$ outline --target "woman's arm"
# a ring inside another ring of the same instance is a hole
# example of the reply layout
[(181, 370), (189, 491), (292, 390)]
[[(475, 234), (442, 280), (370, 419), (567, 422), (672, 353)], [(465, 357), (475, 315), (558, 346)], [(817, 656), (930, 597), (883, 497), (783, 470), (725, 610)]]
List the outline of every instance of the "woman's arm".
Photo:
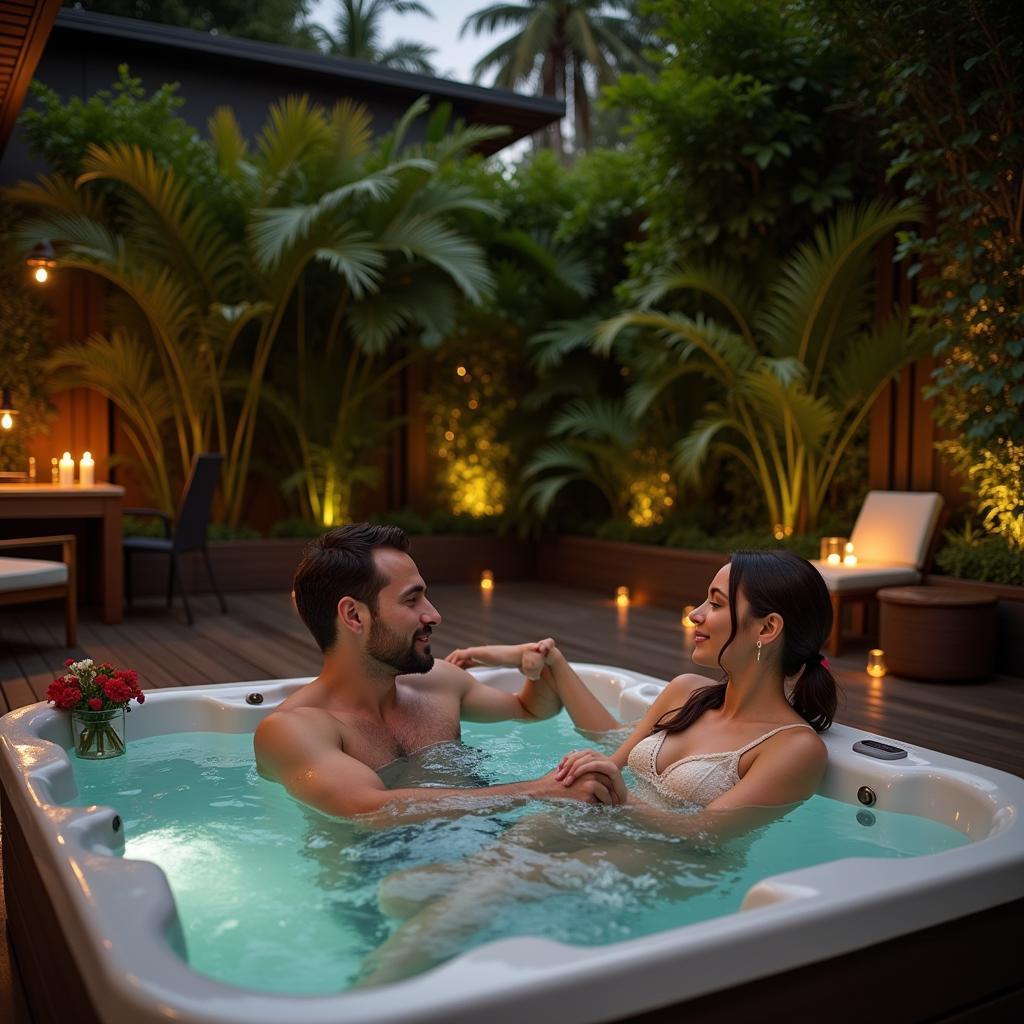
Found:
[[(664, 715), (683, 706), (695, 690), (709, 684), (709, 680), (694, 674), (685, 674), (676, 677), (668, 683), (630, 734), (610, 758), (620, 769), (625, 767), (630, 753), (637, 744), (652, 733), (655, 725)], [(587, 749), (570, 752), (562, 760), (555, 775), (568, 784), (577, 776), (587, 760), (608, 758), (606, 753)]]

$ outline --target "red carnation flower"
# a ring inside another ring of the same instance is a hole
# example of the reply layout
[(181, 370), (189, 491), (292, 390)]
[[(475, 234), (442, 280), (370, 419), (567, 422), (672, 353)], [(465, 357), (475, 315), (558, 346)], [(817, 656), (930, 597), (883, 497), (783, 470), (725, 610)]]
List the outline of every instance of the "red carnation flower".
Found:
[(95, 698), (90, 699), (88, 703), (91, 710), (96, 711), (102, 710), (103, 704), (102, 700), (98, 697), (93, 697)]
[(67, 658), (64, 663), (65, 667), (70, 667), (73, 663), (74, 665), (74, 659), (72, 658)]

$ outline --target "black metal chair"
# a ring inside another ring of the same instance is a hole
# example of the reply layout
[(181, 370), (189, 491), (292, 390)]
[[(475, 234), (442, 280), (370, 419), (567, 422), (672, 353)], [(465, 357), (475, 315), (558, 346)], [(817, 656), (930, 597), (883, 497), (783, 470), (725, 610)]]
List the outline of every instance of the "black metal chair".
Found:
[(166, 553), (170, 559), (167, 593), (167, 607), (171, 607), (175, 582), (181, 596), (189, 626), (194, 622), (188, 601), (178, 556), (187, 553), (198, 552), (202, 554), (209, 580), (224, 613), (228, 610), (213, 573), (208, 553), (206, 537), (214, 493), (218, 485), (223, 457), (220, 453), (207, 453), (194, 456), (191, 470), (173, 526), (170, 517), (158, 510), (145, 508), (124, 508), (125, 515), (158, 517), (164, 522), (165, 538), (125, 537), (124, 542), (126, 593), (128, 604), (132, 604), (132, 572), (131, 557), (135, 552)]

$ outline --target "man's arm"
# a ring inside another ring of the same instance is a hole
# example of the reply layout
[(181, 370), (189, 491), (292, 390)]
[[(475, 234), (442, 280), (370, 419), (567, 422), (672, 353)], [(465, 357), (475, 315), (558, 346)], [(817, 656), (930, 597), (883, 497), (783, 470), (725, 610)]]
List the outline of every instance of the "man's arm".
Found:
[[(443, 662), (434, 662), (439, 678), (448, 680), (459, 688), (461, 717), (466, 721), (493, 722), (514, 720), (537, 721), (554, 717), (562, 709), (562, 703), (549, 683), (540, 678), (544, 667), (544, 643), (554, 643), (550, 640), (534, 644), (506, 645), (463, 649), (454, 652)], [(516, 668), (524, 674), (523, 686), (516, 694), (483, 684), (464, 670), (469, 665), (484, 665)]]
[(366, 824), (386, 826), (402, 822), (412, 822), (448, 814), (459, 814), (505, 808), (531, 800), (568, 798), (587, 802), (616, 803), (619, 798), (607, 779), (593, 773), (581, 779), (575, 788), (567, 789), (550, 774), (533, 781), (483, 788), (415, 788), (387, 789), (376, 772), (339, 748), (336, 730), (317, 716), (280, 710), (267, 717), (258, 727), (254, 740), (258, 769), (267, 777), (282, 784), (293, 797), (331, 816), (364, 818)]
[(526, 678), (522, 689), (514, 695), (478, 684), (465, 690), (462, 703), (462, 717), (469, 721), (538, 720), (553, 717), (565, 706), (578, 729), (602, 733), (622, 726), (589, 691), (550, 638), (538, 642), (513, 645), (491, 645), (461, 649), (452, 652), (445, 661), (464, 669), (474, 665), (518, 668)]

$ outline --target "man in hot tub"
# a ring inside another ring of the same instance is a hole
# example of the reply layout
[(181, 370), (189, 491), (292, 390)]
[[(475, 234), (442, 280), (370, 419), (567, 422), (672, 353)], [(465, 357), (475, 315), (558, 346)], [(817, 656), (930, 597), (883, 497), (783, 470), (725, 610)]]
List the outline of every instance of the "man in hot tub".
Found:
[(283, 785), (293, 797), (331, 816), (370, 816), (384, 823), (414, 820), (465, 809), (479, 810), (550, 797), (613, 804), (622, 800), (622, 789), (600, 772), (585, 773), (568, 787), (552, 773), (538, 780), (480, 788), (414, 787), (388, 788), (378, 771), (388, 764), (424, 748), (460, 739), (460, 722), (535, 721), (550, 718), (566, 707), (579, 728), (598, 733), (621, 725), (584, 692), (575, 673), (558, 671), (562, 657), (551, 640), (488, 650), (491, 663), (520, 666), (526, 678), (518, 694), (483, 685), (461, 667), (432, 657), (429, 638), (442, 617), (426, 597), (426, 586), (408, 552), (409, 540), (399, 527), (352, 524), (329, 531), (309, 544), (294, 577), (294, 604), (324, 655), (320, 675), (288, 698), (258, 726), (254, 740), (257, 765), (262, 775)]

